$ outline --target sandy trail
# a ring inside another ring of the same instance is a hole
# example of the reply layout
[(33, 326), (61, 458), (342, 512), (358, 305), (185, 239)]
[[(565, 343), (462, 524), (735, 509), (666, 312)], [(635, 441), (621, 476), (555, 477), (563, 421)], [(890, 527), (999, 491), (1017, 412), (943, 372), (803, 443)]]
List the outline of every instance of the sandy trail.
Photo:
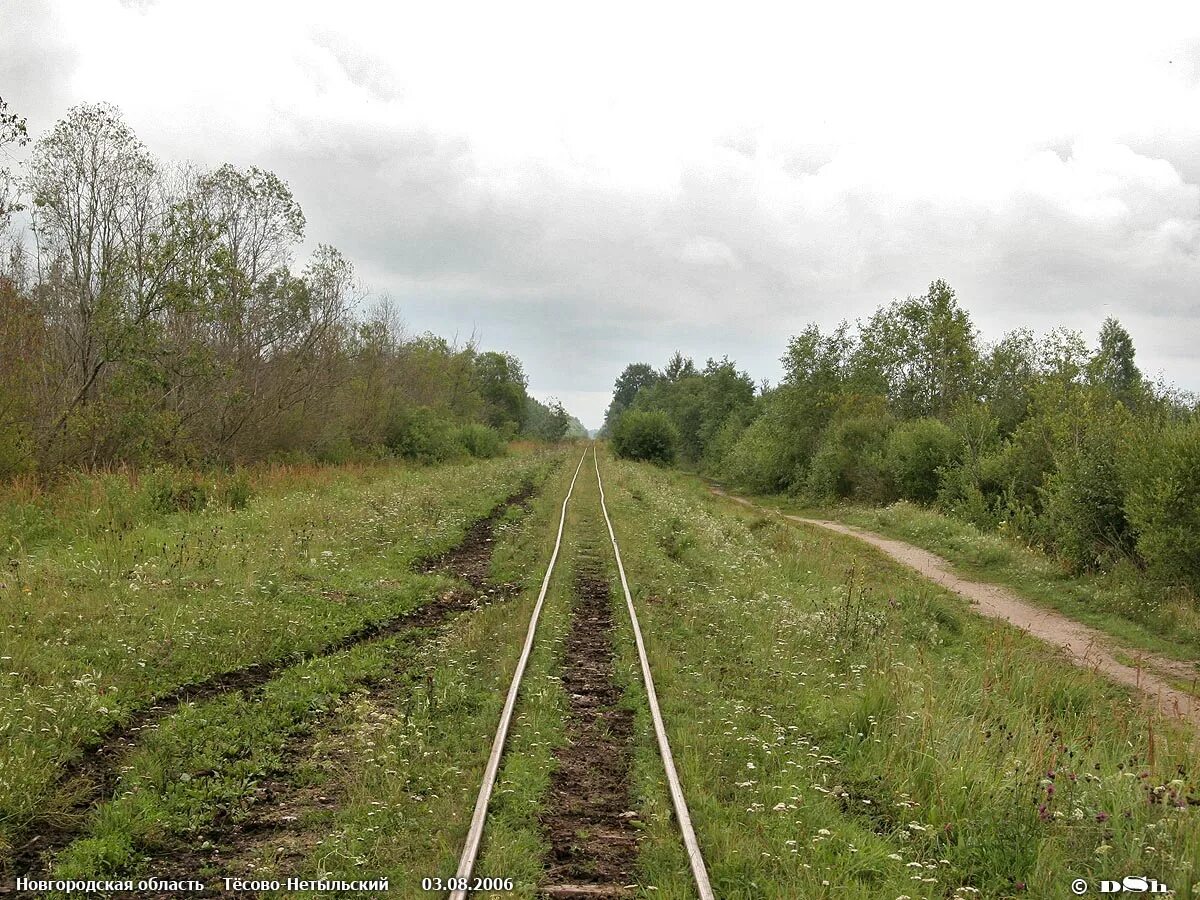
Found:
[[(1200, 699), (1171, 685), (1167, 678), (1195, 683), (1200, 674), (1195, 664), (1168, 658), (1141, 650), (1119, 646), (1105, 633), (1022, 599), (1010, 590), (994, 584), (967, 579), (954, 572), (949, 562), (934, 554), (906, 543), (838, 522), (776, 513), (786, 519), (852, 536), (873, 546), (929, 579), (969, 600), (976, 611), (992, 618), (1001, 619), (1062, 650), (1072, 662), (1103, 674), (1114, 681), (1137, 689), (1148, 695), (1160, 711), (1200, 726)], [(742, 505), (767, 513), (775, 512), (713, 487), (714, 492)], [(1133, 660), (1135, 665), (1124, 664), (1117, 656)]]

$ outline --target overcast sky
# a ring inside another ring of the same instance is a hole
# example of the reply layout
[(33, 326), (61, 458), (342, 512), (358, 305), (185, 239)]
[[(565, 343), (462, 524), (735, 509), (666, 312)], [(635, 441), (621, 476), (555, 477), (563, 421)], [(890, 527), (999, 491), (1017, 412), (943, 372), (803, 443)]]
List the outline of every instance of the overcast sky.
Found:
[(38, 135), (77, 102), (111, 101), (161, 159), (266, 166), (287, 179), (307, 213), (309, 244), (331, 242), (352, 257), (367, 288), (397, 299), (410, 330), (476, 336), (523, 359), (535, 395), (557, 395), (592, 428), (600, 424), (614, 378), (632, 360), (661, 364), (675, 348), (698, 359), (728, 354), (757, 378), (777, 379), (786, 338), (811, 320), (829, 326), (947, 278), (988, 340), (1018, 326), (1080, 328), (1092, 343), (1103, 317), (1115, 314), (1131, 330), (1143, 370), (1200, 390), (1200, 5), (1018, 4), (925, 6), (780, 5), (508, 4), (104, 0), (52, 3), (0, 0), (0, 93)]

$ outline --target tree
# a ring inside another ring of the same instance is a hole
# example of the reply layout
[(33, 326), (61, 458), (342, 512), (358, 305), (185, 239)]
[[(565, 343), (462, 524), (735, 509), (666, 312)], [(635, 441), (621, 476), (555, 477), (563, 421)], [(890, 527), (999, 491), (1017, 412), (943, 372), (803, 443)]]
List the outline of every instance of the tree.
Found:
[[(427, 335), (409, 339), (393, 306), (381, 303), (365, 320), (356, 320), (354, 307), (362, 298), (350, 260), (328, 244), (319, 244), (299, 272), (292, 257), (304, 234), (305, 216), (282, 177), (260, 168), (166, 169), (154, 159), (112, 105), (76, 106), (37, 142), (18, 185), (33, 200), (34, 268), (17, 254), (0, 275), (0, 472), (160, 460), (254, 460), (273, 454), (308, 454), (327, 462), (394, 452), (430, 459), (462, 454), (491, 455), (500, 451), (501, 434), (479, 421), (496, 422), (511, 437), (524, 425), (528, 400), (522, 364), (512, 356)], [(0, 151), (25, 140), (25, 124), (0, 101)], [(559, 403), (538, 407), (544, 432), (558, 437), (571, 420)], [(5, 219), (14, 207), (6, 172), (0, 209)]]
[(667, 381), (676, 382), (696, 374), (695, 364), (690, 357), (684, 357), (679, 351), (675, 351), (665, 367), (663, 375)]
[(510, 354), (495, 352), (486, 352), (479, 355), (475, 365), (476, 376), (485, 405), (484, 421), (503, 432), (515, 434), (521, 431), (526, 416), (527, 381), (520, 361)]
[(663, 377), (647, 363), (635, 363), (627, 366), (615, 382), (613, 396), (605, 416), (605, 429), (609, 430), (617, 418), (632, 405), (640, 391), (658, 382)]
[(894, 409), (902, 416), (945, 415), (960, 399), (974, 394), (980, 359), (975, 330), (966, 311), (959, 306), (954, 292), (944, 280), (932, 282), (926, 295), (895, 303), (876, 312), (861, 329), (852, 364), (862, 384), (876, 387), (887, 395)]
[(541, 435), (545, 440), (556, 442), (563, 439), (570, 424), (571, 417), (557, 398), (551, 398), (545, 405), (548, 413)]
[(1017, 329), (1007, 334), (988, 351), (982, 363), (981, 382), (982, 395), (996, 419), (999, 432), (1005, 435), (1011, 434), (1027, 415), (1030, 400), (1029, 391), (1038, 373), (1038, 348), (1032, 332), (1028, 329)]
[(35, 208), (34, 227), (45, 249), (53, 255), (55, 291), (50, 292), (51, 314), (60, 323), (60, 369), (67, 398), (60, 415), (44, 439), (52, 441), (74, 412), (98, 397), (102, 376), (112, 363), (143, 353), (148, 328), (164, 300), (162, 279), (149, 275), (147, 253), (161, 208), (157, 164), (111, 104), (78, 105), (35, 145), (26, 183)]
[(617, 421), (613, 429), (612, 442), (614, 453), (623, 458), (668, 464), (674, 461), (678, 436), (675, 428), (670, 419), (662, 412), (632, 409), (625, 412)]
[(922, 503), (931, 503), (936, 499), (944, 471), (955, 462), (960, 450), (960, 441), (950, 427), (936, 419), (925, 418), (899, 423), (888, 436), (885, 453), (888, 468), (898, 491), (902, 497)]
[[(9, 146), (24, 146), (28, 141), (28, 133), (25, 119), (10, 111), (5, 100), (0, 96), (0, 159), (7, 155)], [(6, 167), (0, 165), (0, 233), (7, 229), (13, 212), (18, 211), (21, 207), (13, 195), (14, 186), (10, 170)]]
[(1099, 336), (1099, 347), (1087, 366), (1088, 377), (1090, 382), (1108, 391), (1117, 399), (1126, 405), (1131, 405), (1142, 388), (1142, 375), (1135, 362), (1135, 352), (1132, 339), (1127, 330), (1114, 318), (1108, 317), (1103, 323)]

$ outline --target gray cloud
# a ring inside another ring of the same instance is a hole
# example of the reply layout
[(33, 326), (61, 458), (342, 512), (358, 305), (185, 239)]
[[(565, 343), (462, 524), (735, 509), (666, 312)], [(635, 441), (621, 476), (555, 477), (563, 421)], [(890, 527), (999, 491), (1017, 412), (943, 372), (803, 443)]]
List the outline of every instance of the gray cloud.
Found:
[[(593, 137), (620, 143), (594, 159), (569, 138), (540, 137), (523, 152), (498, 152), (496, 133), (446, 123), (417, 103), (414, 77), (399, 74), (391, 60), (331, 26), (305, 26), (276, 49), (280, 65), (300, 59), (296, 100), (253, 94), (218, 97), (202, 106), (196, 97), (90, 96), (72, 77), (79, 49), (58, 39), (55, 16), (36, 5), (28, 17), (0, 12), (0, 84), (14, 106), (42, 129), (79, 99), (108, 99), (125, 106), (148, 145), (159, 152), (271, 166), (290, 182), (309, 216), (309, 240), (333, 243), (352, 256), (369, 287), (398, 299), (411, 328), (481, 338), (522, 356), (536, 393), (574, 399), (585, 422), (598, 425), (612, 381), (628, 361), (662, 362), (676, 348), (702, 359), (728, 353), (756, 377), (776, 378), (787, 337), (812, 320), (825, 326), (867, 315), (892, 298), (920, 292), (936, 277), (948, 278), (988, 339), (1020, 325), (1077, 327), (1093, 338), (1104, 316), (1117, 315), (1131, 329), (1144, 368), (1200, 390), (1200, 366), (1192, 349), (1200, 335), (1200, 123), (1194, 115), (1148, 131), (1141, 126), (1098, 138), (1066, 130), (993, 153), (989, 132), (958, 148), (918, 123), (889, 141), (840, 140), (826, 133), (786, 141), (759, 125), (735, 123), (687, 143), (666, 172), (647, 183), (613, 174), (634, 134)], [(1176, 55), (1181, 96), (1197, 97), (1197, 46)], [(545, 135), (566, 111), (546, 108)], [(215, 109), (228, 119), (203, 117)]]

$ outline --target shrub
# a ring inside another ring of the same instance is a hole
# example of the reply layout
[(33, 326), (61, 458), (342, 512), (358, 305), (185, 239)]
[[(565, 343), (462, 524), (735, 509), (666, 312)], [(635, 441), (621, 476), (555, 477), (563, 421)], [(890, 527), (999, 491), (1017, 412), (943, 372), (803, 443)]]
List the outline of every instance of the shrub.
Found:
[(824, 502), (840, 499), (851, 499), (864, 502), (885, 503), (895, 499), (895, 488), (886, 464), (885, 449), (893, 423), (888, 416), (866, 415), (848, 418), (831, 424), (821, 439), (808, 471), (807, 490), (813, 499)]
[(958, 459), (961, 444), (958, 437), (951, 428), (936, 419), (922, 418), (898, 424), (888, 437), (886, 448), (887, 467), (900, 495), (906, 499), (928, 504), (937, 497), (943, 471)]
[(781, 491), (788, 488), (795, 469), (794, 454), (789, 452), (789, 435), (779, 419), (771, 409), (743, 430), (723, 457), (719, 470), (721, 475), (737, 485), (756, 493)]
[(1005, 495), (1006, 457), (1003, 450), (997, 450), (943, 469), (937, 496), (937, 504), (947, 512), (986, 530), (999, 526), (1006, 516)]
[(625, 411), (614, 426), (611, 439), (614, 451), (619, 457), (668, 464), (674, 461), (679, 440), (678, 432), (664, 413), (636, 410)]
[(144, 496), (152, 511), (162, 514), (168, 514), (181, 511), (196, 512), (207, 506), (209, 489), (195, 473), (181, 472), (167, 466), (161, 466), (151, 470), (143, 479)]
[(425, 462), (441, 461), (462, 453), (464, 448), (455, 440), (452, 425), (433, 410), (426, 407), (403, 408), (393, 416), (386, 433), (385, 444), (390, 451), (399, 457)]
[(1128, 451), (1135, 434), (1132, 418), (1124, 406), (1093, 401), (1083, 396), (1076, 408), (1056, 422), (1055, 468), (1040, 491), (1043, 509), (1040, 526), (1044, 542), (1058, 551), (1075, 571), (1101, 568), (1134, 550), (1134, 533), (1125, 514), (1126, 492), (1120, 460)]
[(1194, 419), (1188, 422), (1169, 425), (1160, 431), (1146, 435), (1129, 457), (1129, 487), (1126, 509), (1131, 523), (1137, 534), (1137, 550), (1152, 572), (1167, 581), (1186, 584), (1193, 592), (1200, 593), (1200, 420)]
[(233, 510), (241, 510), (246, 508), (252, 495), (249, 479), (244, 470), (239, 470), (223, 483), (220, 492), (220, 498), (224, 505)]
[(480, 424), (468, 424), (457, 429), (455, 433), (455, 442), (474, 458), (491, 458), (501, 455), (504, 451), (504, 441), (500, 433), (494, 428)]

